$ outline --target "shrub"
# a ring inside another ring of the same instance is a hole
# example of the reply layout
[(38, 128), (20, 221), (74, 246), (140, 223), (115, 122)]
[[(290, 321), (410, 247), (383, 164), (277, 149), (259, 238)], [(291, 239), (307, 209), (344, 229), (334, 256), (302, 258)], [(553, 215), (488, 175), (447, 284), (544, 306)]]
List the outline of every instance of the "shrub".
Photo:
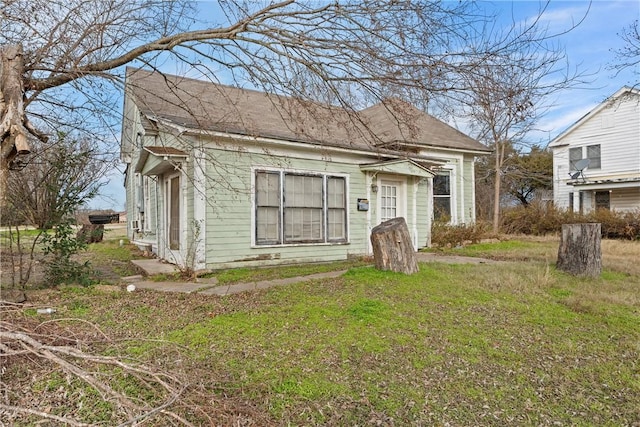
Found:
[(468, 225), (464, 224), (460, 225), (451, 225), (443, 222), (435, 221), (432, 226), (432, 233), (431, 237), (432, 245), (438, 247), (451, 247), (460, 246), (467, 242), (476, 243), (486, 236), (490, 227), (489, 223), (481, 222)]
[(502, 233), (511, 234), (543, 235), (561, 232), (562, 223), (568, 223), (577, 222), (573, 213), (566, 210), (560, 210), (551, 205), (539, 202), (533, 202), (526, 206), (521, 205), (505, 209), (502, 214), (501, 229)]
[(87, 243), (82, 239), (76, 239), (74, 231), (72, 227), (72, 220), (65, 220), (56, 226), (52, 234), (44, 234), (42, 241), (44, 254), (50, 256), (45, 262), (46, 268), (45, 272), (46, 280), (49, 286), (53, 286), (61, 284), (72, 284), (89, 285), (92, 283), (91, 278), (91, 268), (88, 260), (83, 263), (72, 260), (71, 256), (82, 250), (86, 249)]
[(640, 211), (623, 213), (604, 209), (598, 209), (586, 215), (587, 222), (596, 222), (601, 223), (601, 229), (602, 237), (613, 239), (624, 239), (635, 240), (640, 239)]
[(504, 210), (502, 215), (501, 232), (508, 234), (542, 235), (560, 233), (563, 224), (590, 222), (596, 222), (601, 223), (602, 237), (616, 239), (640, 239), (640, 211), (626, 213), (600, 209), (584, 214), (575, 213), (564, 209), (559, 209), (553, 206), (538, 202), (525, 206), (517, 206)]

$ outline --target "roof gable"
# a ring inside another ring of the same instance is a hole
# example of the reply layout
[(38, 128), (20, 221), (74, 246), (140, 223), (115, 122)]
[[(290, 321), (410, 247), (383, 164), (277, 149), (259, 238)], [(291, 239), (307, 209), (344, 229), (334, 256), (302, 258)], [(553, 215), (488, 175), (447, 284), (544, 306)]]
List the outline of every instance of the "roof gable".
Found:
[[(468, 151), (481, 153), (489, 151), (485, 146), (437, 119), (419, 110), (407, 103), (396, 99), (384, 101), (369, 108), (356, 112), (300, 99), (269, 94), (253, 90), (242, 89), (194, 79), (169, 75), (139, 69), (127, 68), (127, 90), (144, 116), (153, 119), (160, 119), (185, 128), (294, 141), (363, 149), (369, 150), (386, 147), (393, 143), (411, 143), (419, 146)], [(397, 145), (392, 151), (399, 151)]]
[(429, 178), (434, 176), (435, 174), (426, 167), (419, 164), (411, 160), (404, 159), (400, 160), (390, 161), (371, 164), (360, 165), (360, 169), (363, 171), (368, 171), (378, 173), (391, 173), (397, 175), (416, 176), (424, 178)]
[(372, 131), (381, 136), (381, 145), (398, 143), (467, 150), (490, 151), (485, 146), (456, 129), (427, 113), (422, 112), (412, 105), (397, 98), (390, 98), (359, 112), (364, 116), (368, 126)]
[(590, 120), (604, 109), (613, 105), (617, 102), (621, 102), (625, 100), (625, 97), (630, 97), (637, 98), (640, 102), (640, 90), (625, 86), (620, 89), (608, 98), (571, 125), (552, 140), (548, 146), (551, 148), (561, 146), (563, 145), (563, 139)]

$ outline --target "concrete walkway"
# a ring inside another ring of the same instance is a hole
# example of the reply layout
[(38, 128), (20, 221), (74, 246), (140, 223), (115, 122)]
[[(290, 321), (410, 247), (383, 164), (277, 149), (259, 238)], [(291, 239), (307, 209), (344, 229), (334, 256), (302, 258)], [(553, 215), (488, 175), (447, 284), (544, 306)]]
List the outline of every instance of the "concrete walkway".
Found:
[[(133, 276), (122, 278), (123, 281), (133, 284), (136, 288), (168, 292), (196, 293), (204, 295), (215, 295), (222, 296), (292, 284), (314, 280), (326, 279), (340, 277), (348, 270), (333, 271), (289, 278), (223, 285), (218, 285), (216, 278), (206, 279), (199, 279), (195, 282), (159, 281), (145, 280), (142, 275)], [(432, 253), (420, 252), (416, 254), (418, 262), (427, 262), (488, 264), (495, 263), (498, 261), (481, 258), (445, 255), (439, 255)], [(172, 274), (178, 271), (174, 265), (162, 262), (157, 259), (144, 259), (131, 261), (147, 276), (162, 274)]]

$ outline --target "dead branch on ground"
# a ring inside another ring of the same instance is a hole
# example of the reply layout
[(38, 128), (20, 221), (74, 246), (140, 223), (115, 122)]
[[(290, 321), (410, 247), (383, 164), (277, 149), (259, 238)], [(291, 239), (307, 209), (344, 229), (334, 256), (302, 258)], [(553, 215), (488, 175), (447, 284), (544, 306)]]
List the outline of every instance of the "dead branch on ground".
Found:
[[(0, 358), (4, 375), (10, 364), (36, 360), (41, 365), (49, 364), (61, 370), (73, 379), (78, 379), (96, 391), (103, 400), (111, 405), (113, 412), (112, 419), (119, 420), (122, 426), (135, 425), (152, 417), (163, 416), (180, 425), (192, 426), (189, 421), (169, 408), (174, 405), (189, 386), (175, 376), (139, 362), (123, 358), (93, 354), (79, 348), (88, 346), (75, 338), (71, 339), (55, 335), (40, 335), (35, 332), (42, 324), (30, 331), (9, 321), (1, 321), (0, 326)], [(63, 416), (13, 403), (8, 391), (9, 386), (3, 377), (0, 382), (4, 402), (0, 402), (0, 415), (7, 414), (14, 420), (19, 416), (30, 417), (37, 417), (73, 426), (83, 426), (92, 425), (68, 412)], [(137, 386), (148, 391), (147, 395), (154, 396), (153, 401), (147, 401), (142, 398), (132, 396), (116, 389), (117, 378), (132, 379)], [(56, 341), (71, 342), (71, 345), (55, 345)]]

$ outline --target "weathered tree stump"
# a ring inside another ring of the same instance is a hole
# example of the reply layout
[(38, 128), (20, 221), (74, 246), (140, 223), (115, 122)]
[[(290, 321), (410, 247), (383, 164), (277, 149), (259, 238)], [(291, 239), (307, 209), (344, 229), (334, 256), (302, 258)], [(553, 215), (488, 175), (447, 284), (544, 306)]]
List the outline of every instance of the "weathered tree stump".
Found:
[(601, 223), (582, 223), (580, 224), (563, 224), (562, 231), (558, 253), (557, 268), (575, 276), (597, 277), (601, 274), (602, 268), (601, 243)]
[(78, 240), (83, 239), (87, 243), (95, 243), (103, 241), (104, 228), (104, 224), (84, 224), (81, 229), (77, 233), (76, 237)]
[(9, 288), (11, 289), (0, 289), (0, 301), (5, 301), (11, 303), (24, 303), (27, 299), (25, 292), (19, 289)]
[(397, 217), (384, 222), (373, 228), (370, 238), (372, 244), (375, 263), (375, 267), (380, 270), (390, 270), (396, 272), (401, 272), (407, 274), (412, 274), (419, 271), (415, 252), (406, 222), (403, 217)]

